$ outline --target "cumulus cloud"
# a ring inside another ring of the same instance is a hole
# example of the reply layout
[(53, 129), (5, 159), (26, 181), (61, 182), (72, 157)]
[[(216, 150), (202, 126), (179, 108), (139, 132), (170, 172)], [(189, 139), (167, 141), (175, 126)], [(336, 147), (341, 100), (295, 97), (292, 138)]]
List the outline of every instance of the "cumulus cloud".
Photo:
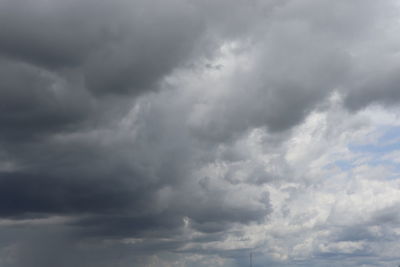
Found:
[(397, 104), (400, 99), (397, 88), (398, 56), (398, 3), (370, 1), (228, 1), (154, 0), (116, 1), (6, 0), (0, 2), (0, 267), (56, 266), (245, 266), (251, 251), (255, 266), (355, 266), (391, 266), (396, 262), (400, 221), (396, 211), (399, 205), (398, 130), (399, 125)]

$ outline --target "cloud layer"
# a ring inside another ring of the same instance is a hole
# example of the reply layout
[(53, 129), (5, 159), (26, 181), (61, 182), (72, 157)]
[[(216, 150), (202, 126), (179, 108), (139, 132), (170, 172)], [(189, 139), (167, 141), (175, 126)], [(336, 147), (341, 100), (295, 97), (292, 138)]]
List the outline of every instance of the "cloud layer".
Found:
[(251, 251), (255, 266), (397, 266), (400, 260), (398, 256), (400, 225), (398, 210), (400, 201), (399, 156), (399, 62), (399, 7), (396, 1), (350, 1), (307, 0), (263, 1), (119, 0), (115, 1), (3, 0), (0, 6), (0, 267), (95, 266), (247, 266)]

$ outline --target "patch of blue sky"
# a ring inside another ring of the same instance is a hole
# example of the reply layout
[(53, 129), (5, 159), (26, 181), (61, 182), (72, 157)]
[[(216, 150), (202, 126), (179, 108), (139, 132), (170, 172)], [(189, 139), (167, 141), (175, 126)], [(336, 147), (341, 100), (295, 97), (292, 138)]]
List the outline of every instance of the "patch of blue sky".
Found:
[(358, 153), (369, 154), (384, 154), (398, 150), (400, 150), (400, 126), (385, 126), (379, 130), (380, 134), (375, 142), (368, 144), (364, 144), (360, 145), (356, 144), (349, 144), (348, 147), (350, 151)]
[(334, 165), (338, 167), (343, 171), (348, 171), (352, 169), (353, 167), (353, 162), (348, 160), (338, 160), (334, 162)]
[[(396, 162), (389, 159), (384, 159), (378, 155), (374, 155), (361, 163), (369, 166), (372, 167), (384, 166), (389, 172), (385, 174), (387, 180), (398, 179), (400, 178), (400, 165)], [(355, 168), (361, 164), (355, 159), (353, 160), (337, 160), (325, 166), (325, 168), (329, 169), (332, 168), (338, 168), (342, 171), (345, 172), (349, 172), (353, 170)]]
[(335, 160), (325, 165), (323, 168), (328, 170), (332, 169), (336, 169), (338, 168), (342, 171), (346, 172), (350, 171), (355, 167), (354, 162), (353, 160)]
[(348, 149), (355, 154), (354, 156), (346, 159), (339, 159), (326, 166), (328, 168), (337, 167), (346, 172), (351, 170), (359, 165), (360, 163), (359, 159), (363, 159), (361, 164), (366, 164), (370, 166), (385, 166), (392, 174), (387, 177), (387, 179), (395, 179), (400, 178), (400, 164), (388, 156), (392, 152), (400, 150), (400, 126), (384, 126), (379, 128), (376, 139), (367, 144), (349, 144)]

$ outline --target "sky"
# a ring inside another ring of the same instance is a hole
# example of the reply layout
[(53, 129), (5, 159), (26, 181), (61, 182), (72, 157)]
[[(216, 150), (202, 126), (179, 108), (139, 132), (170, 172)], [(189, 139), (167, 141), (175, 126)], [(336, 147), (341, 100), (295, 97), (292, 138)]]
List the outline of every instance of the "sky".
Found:
[(0, 267), (206, 267), (248, 267), (251, 252), (254, 267), (354, 267), (387, 267), (400, 265), (400, 2), (395, 0), (128, 0), (0, 0)]

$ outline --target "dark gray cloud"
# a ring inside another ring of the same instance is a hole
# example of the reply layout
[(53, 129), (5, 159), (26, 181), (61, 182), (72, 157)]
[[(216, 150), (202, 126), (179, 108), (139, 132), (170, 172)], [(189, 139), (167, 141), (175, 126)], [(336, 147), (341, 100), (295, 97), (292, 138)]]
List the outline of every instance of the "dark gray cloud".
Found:
[(1, 114), (0, 116), (2, 141), (21, 141), (28, 139), (40, 138), (42, 136), (76, 127), (90, 114), (91, 110), (87, 95), (78, 88), (74, 88), (68, 84), (68, 81), (63, 80), (39, 68), (28, 64), (2, 59), (0, 62), (0, 74), (2, 78), (0, 96), (0, 106)]
[(140, 1), (118, 1), (112, 4), (105, 1), (40, 1), (36, 3), (22, 1), (2, 1), (0, 37), (0, 49), (3, 56), (43, 67), (56, 72), (66, 68), (78, 69), (88, 89), (95, 94), (133, 93), (138, 94), (154, 87), (158, 80), (187, 59), (195, 48), (204, 30), (202, 19), (191, 5), (182, 1), (174, 1), (168, 4)]
[(400, 99), (399, 86), (399, 80), (398, 76), (399, 70), (396, 65), (393, 69), (385, 70), (384, 73), (377, 73), (371, 77), (365, 77), (357, 84), (352, 89), (348, 94), (346, 100), (346, 105), (351, 109), (360, 109), (370, 104), (385, 105), (396, 105)]

